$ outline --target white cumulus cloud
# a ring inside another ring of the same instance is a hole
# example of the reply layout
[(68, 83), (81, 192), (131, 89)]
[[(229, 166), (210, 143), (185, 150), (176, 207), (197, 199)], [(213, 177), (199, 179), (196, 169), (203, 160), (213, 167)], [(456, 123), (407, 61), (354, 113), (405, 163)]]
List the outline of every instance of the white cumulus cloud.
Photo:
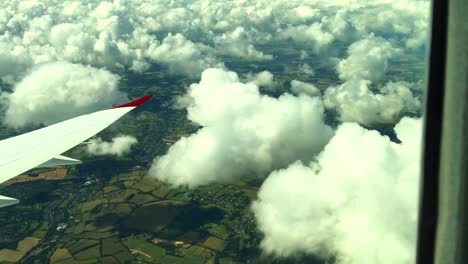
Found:
[(174, 73), (181, 73), (193, 77), (197, 76), (206, 68), (217, 65), (218, 66), (223, 66), (210, 53), (212, 52), (210, 47), (203, 44), (195, 43), (187, 39), (181, 34), (174, 35), (170, 34), (165, 37), (160, 45), (156, 45), (153, 49), (152, 47), (146, 52), (152, 60), (168, 65), (170, 71)]
[(108, 108), (114, 104), (123, 102), (127, 100), (126, 94), (118, 90), (118, 77), (108, 71), (78, 64), (72, 64), (64, 62), (53, 63), (41, 65), (35, 68), (26, 76), (13, 87), (12, 93), (8, 93), (4, 92), (2, 95), (7, 98), (7, 108), (4, 119), (5, 124), (12, 127), (21, 127), (30, 124), (43, 124), (47, 125), (67, 119), (78, 115)]
[(284, 169), (273, 172), (264, 182), (252, 207), (259, 228), (265, 236), (260, 246), (265, 252), (280, 256), (288, 256), (300, 253), (313, 254), (328, 258), (334, 255), (339, 264), (391, 264), (398, 263), (407, 264), (414, 263), (417, 215), (418, 190), (420, 167), (422, 128), (421, 119), (404, 118), (394, 127), (401, 144), (391, 142), (388, 137), (382, 136), (377, 132), (367, 130), (354, 123), (345, 123), (340, 126), (317, 160), (307, 165), (297, 162)]
[(122, 156), (126, 154), (130, 153), (132, 146), (138, 143), (137, 139), (135, 137), (126, 135), (119, 135), (121, 136), (114, 137), (111, 142), (107, 142), (98, 137), (94, 139), (89, 140), (89, 143), (86, 148), (87, 152), (93, 155), (109, 155)]
[(251, 82), (247, 83), (240, 82), (236, 73), (217, 69), (208, 69), (203, 72), (200, 83), (191, 85), (187, 93), (188, 111), (188, 118), (202, 127), (199, 131), (189, 137), (183, 138), (172, 145), (167, 154), (155, 160), (149, 173), (152, 176), (175, 185), (187, 185), (192, 187), (216, 181), (224, 181), (238, 178), (245, 175), (257, 175), (262, 176), (274, 169), (283, 167), (297, 160), (310, 161), (316, 153), (320, 151), (332, 135), (332, 129), (323, 123), (323, 107), (320, 99), (303, 96), (297, 97), (287, 94), (274, 98), (260, 94), (258, 86)]
[(357, 41), (350, 45), (348, 49), (348, 57), (339, 61), (337, 65), (337, 69), (340, 79), (346, 80), (357, 79), (364, 79), (376, 82), (380, 80), (386, 72), (388, 65), (388, 60), (397, 52), (387, 40), (371, 35), (363, 39)]
[(32, 1), (6, 0), (0, 2), (0, 78), (10, 82), (14, 81), (32, 65), (57, 61), (86, 64), (113, 70), (129, 70), (140, 72), (147, 70), (153, 64), (160, 64), (168, 67), (171, 73), (197, 76), (206, 68), (220, 66), (226, 55), (248, 60), (271, 60), (274, 54), (268, 54), (270, 50), (261, 47), (281, 45), (287, 39), (290, 47), (300, 46), (305, 51), (312, 53), (335, 47), (331, 44), (338, 40), (347, 45), (372, 33), (377, 37), (384, 37), (400, 48), (415, 49), (425, 45), (428, 29), (429, 1), (380, 0), (376, 1), (341, 1), (333, 2), (321, 0), (311, 2), (282, 0), (278, 1), (238, 1), (206, 3), (202, 0), (189, 0), (156, 2), (145, 0), (123, 1), (94, 1), (86, 2), (75, 0), (62, 1), (56, 0)]
[(338, 112), (340, 120), (345, 122), (354, 121), (364, 125), (387, 124), (396, 124), (404, 113), (417, 113), (421, 110), (422, 104), (420, 96), (415, 95), (413, 90), (417, 90), (417, 85), (404, 82), (390, 82), (377, 88), (376, 92), (370, 90), (371, 81), (363, 80), (350, 80), (340, 85), (327, 88), (324, 97), (324, 105), (328, 108), (334, 108)]
[(243, 58), (249, 60), (272, 60), (272, 55), (266, 54), (260, 51), (256, 50), (253, 44), (251, 44), (252, 40), (247, 34), (246, 30), (242, 27), (238, 27), (231, 32), (227, 32), (215, 37), (214, 41), (217, 45), (219, 50), (223, 53), (228, 54), (232, 56)]
[(246, 75), (246, 80), (252, 82), (258, 86), (261, 87), (273, 90), (279, 85), (274, 81), (274, 76), (271, 72), (267, 71), (263, 71), (255, 74), (250, 73)]
[(301, 94), (305, 94), (311, 96), (316, 96), (320, 95), (320, 90), (313, 85), (311, 84), (296, 80), (292, 80), (290, 84), (291, 86), (291, 91), (295, 94), (299, 95)]
[(328, 46), (334, 39), (334, 35), (323, 29), (322, 24), (317, 22), (310, 25), (305, 25), (291, 26), (279, 32), (279, 37), (282, 39), (290, 39), (299, 43), (307, 43), (308, 45), (312, 44), (316, 53), (319, 53), (323, 48)]

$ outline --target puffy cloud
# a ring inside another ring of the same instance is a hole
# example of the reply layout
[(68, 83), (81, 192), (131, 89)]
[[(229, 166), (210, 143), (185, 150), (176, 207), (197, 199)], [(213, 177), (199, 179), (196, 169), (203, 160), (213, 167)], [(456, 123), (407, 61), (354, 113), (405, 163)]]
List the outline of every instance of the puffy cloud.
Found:
[(167, 154), (155, 160), (149, 173), (152, 176), (177, 186), (184, 185), (192, 187), (216, 181), (224, 181), (234, 179), (246, 175), (257, 175), (262, 176), (274, 169), (283, 167), (297, 160), (310, 161), (316, 153), (320, 151), (332, 135), (332, 129), (323, 123), (323, 107), (320, 99), (303, 96), (297, 97), (287, 94), (274, 98), (260, 94), (258, 86), (252, 82), (246, 83), (240, 82), (236, 73), (217, 69), (208, 69), (203, 72), (200, 83), (191, 85), (187, 93), (188, 111), (188, 119), (202, 126), (199, 131), (189, 137), (183, 138), (172, 145)]
[(107, 142), (98, 137), (94, 139), (89, 140), (89, 143), (86, 148), (87, 152), (93, 155), (111, 155), (122, 156), (130, 152), (132, 146), (138, 143), (137, 139), (135, 137), (126, 135), (119, 135), (121, 136), (114, 137), (111, 142)]
[[(146, 0), (124, 1), (93, 1), (84, 3), (77, 0), (60, 1), (56, 0), (30, 1), (7, 0), (0, 3), (0, 61), (8, 62), (0, 65), (0, 78), (6, 78), (10, 82), (19, 78), (11, 75), (22, 74), (30, 65), (64, 60), (69, 62), (87, 64), (114, 70), (128, 69), (139, 72), (145, 71), (153, 63), (166, 65), (172, 73), (196, 76), (205, 68), (221, 65), (220, 61), (227, 55), (250, 60), (269, 60), (274, 58), (262, 47), (276, 45), (285, 39), (293, 40), (287, 45), (298, 46), (306, 52), (318, 52), (331, 47), (333, 42), (337, 40), (347, 44), (371, 33), (391, 40), (394, 46), (412, 48), (424, 46), (428, 30), (429, 1), (394, 1), (382, 0), (369, 2), (357, 1), (339, 1), (332, 3), (322, 0), (310, 2), (285, 0), (279, 1), (232, 1), (206, 4), (204, 0), (190, 0), (155, 2)], [(185, 61), (189, 64), (186, 68), (181, 61)], [(14, 65), (13, 69), (1, 66)]]
[(339, 61), (337, 65), (337, 69), (340, 79), (346, 80), (357, 79), (363, 79), (370, 80), (374, 82), (379, 81), (383, 76), (387, 69), (388, 63), (388, 59), (397, 52), (388, 41), (382, 38), (371, 35), (367, 37), (357, 41), (350, 45), (348, 49), (348, 57)]
[(289, 22), (292, 24), (301, 24), (309, 21), (313, 18), (318, 14), (321, 12), (317, 9), (313, 8), (309, 6), (303, 5), (301, 5), (296, 7), (289, 10), (289, 14), (286, 17), (285, 21)]
[(370, 90), (370, 81), (364, 80), (351, 80), (337, 86), (330, 87), (325, 91), (324, 98), (324, 105), (328, 108), (333, 108), (337, 110), (341, 121), (354, 121), (364, 125), (372, 125), (386, 123), (396, 123), (404, 113), (418, 113), (421, 109), (422, 104), (420, 96), (415, 95), (416, 85), (404, 82), (390, 82), (378, 88), (376, 93)]
[(382, 1), (373, 2), (369, 4), (364, 4), (350, 13), (348, 19), (356, 30), (360, 32), (367, 33), (373, 32), (382, 36), (389, 35), (393, 38), (401, 40), (410, 48), (419, 48), (427, 43), (427, 35), (429, 31), (429, 11), (430, 1), (421, 0), (409, 1), (392, 1), (380, 0)]
[[(306, 63), (299, 66), (299, 71), (304, 74), (310, 76), (311, 76), (315, 75), (315, 71), (307, 64)], [(302, 53), (301, 56), (303, 55)]]
[(259, 228), (264, 235), (261, 247), (265, 252), (280, 256), (289, 256), (298, 253), (314, 254), (327, 258), (334, 255), (338, 263), (380, 264), (407, 263), (414, 263), (417, 216), (418, 189), (420, 168), (422, 123), (420, 119), (403, 118), (395, 128), (398, 138), (403, 142), (399, 144), (390, 141), (388, 137), (382, 136), (376, 131), (367, 130), (354, 123), (345, 123), (340, 126), (317, 160), (308, 165), (297, 162), (284, 169), (273, 172), (264, 182), (252, 207)]
[(9, 83), (13, 83), (17, 77), (18, 72), (24, 72), (30, 64), (29, 58), (25, 52), (25, 47), (12, 47), (11, 44), (0, 41), (0, 77), (2, 81)]
[[(7, 109), (8, 105), (8, 93), (4, 92), (2, 92), (2, 88), (0, 86), (0, 113), (2, 113)], [(0, 116), (0, 122), (1, 120), (2, 116), (1, 118)]]
[(352, 13), (353, 8), (345, 9), (347, 8), (340, 8), (335, 14), (330, 16), (326, 16), (322, 18), (322, 22), (328, 30), (331, 33), (339, 40), (345, 43), (348, 43), (354, 39), (359, 39), (362, 34), (364, 33), (360, 32), (355, 28), (350, 20), (350, 17)]
[(293, 80), (292, 82), (291, 80), (291, 90), (293, 93), (298, 95), (303, 94), (310, 96), (316, 96), (320, 95), (320, 90), (314, 86), (314, 85), (303, 82), (297, 80)]
[(273, 79), (273, 77), (274, 77), (272, 73), (268, 71), (263, 71), (254, 75), (252, 74), (248, 74), (247, 76), (247, 80), (252, 82), (256, 84), (257, 86), (270, 87), (276, 84), (275, 83)]
[(174, 73), (182, 73), (192, 77), (198, 76), (204, 69), (214, 65), (223, 66), (222, 64), (217, 62), (216, 58), (210, 55), (211, 48), (202, 44), (196, 44), (186, 39), (183, 35), (179, 34), (174, 35), (169, 34), (160, 45), (154, 48), (150, 48), (147, 52), (148, 56), (153, 60), (168, 65), (170, 71)]
[[(45, 2), (35, 11), (26, 10), (22, 4), (16, 5), (14, 0), (0, 4), (5, 6), (3, 27), (5, 31), (0, 37), (0, 43), (10, 43), (10, 47), (3, 49), (3, 58), (9, 54), (15, 55), (11, 60), (22, 66), (21, 62), (36, 64), (63, 60), (74, 63), (90, 64), (96, 67), (103, 67), (120, 70), (127, 69), (140, 72), (148, 69), (151, 63), (159, 63), (168, 66), (172, 73), (185, 74), (191, 76), (200, 74), (203, 69), (210, 66), (220, 65), (218, 61), (214, 58), (213, 51), (206, 52), (207, 48), (200, 43), (193, 43), (179, 34), (170, 35), (162, 40), (162, 46), (157, 47), (160, 43), (157, 36), (148, 32), (147, 26), (134, 10), (145, 1), (136, 1), (132, 5), (120, 1), (108, 2), (97, 2), (86, 4), (75, 1), (58, 2), (50, 0)], [(0, 77), (8, 76), (9, 71), (4, 73), (0, 66)], [(183, 59), (190, 64), (186, 67), (181, 66)], [(20, 48), (25, 49), (21, 54), (17, 54)], [(60, 13), (60, 6), (64, 7)], [(153, 53), (146, 53), (150, 49)], [(192, 74), (191, 69), (197, 72)], [(153, 52), (158, 48), (159, 52)]]
[(117, 87), (118, 81), (118, 77), (108, 71), (87, 66), (62, 62), (41, 65), (35, 68), (25, 77), (13, 87), (12, 93), (3, 93), (3, 96), (7, 98), (8, 103), (8, 107), (5, 113), (4, 123), (9, 126), (14, 127), (20, 127), (30, 124), (51, 124), (77, 115), (108, 108), (114, 104), (127, 100), (125, 94), (119, 91)]
[(297, 42), (302, 43), (307, 43), (308, 46), (312, 44), (316, 53), (319, 53), (323, 48), (327, 46), (334, 40), (334, 36), (330, 33), (322, 29), (322, 24), (317, 22), (310, 25), (305, 25), (291, 26), (279, 32), (279, 37), (282, 39), (290, 39)]
[[(111, 3), (107, 2), (99, 2), (91, 4), (83, 4), (76, 1), (66, 1), (62, 2), (52, 1), (44, 1), (33, 13), (20, 4), (16, 6), (14, 1), (3, 1), (3, 5), (8, 6), (6, 15), (10, 17), (5, 28), (6, 32), (0, 37), (4, 42), (12, 43), (17, 47), (25, 47), (26, 55), (33, 64), (64, 60), (75, 63), (81, 63), (114, 69), (132, 68), (133, 64), (142, 59), (138, 57), (139, 50), (125, 45), (133, 37), (132, 33), (134, 29), (126, 15), (125, 7), (118, 2)], [(60, 13), (60, 6), (65, 6)]]
[(273, 56), (268, 54), (264, 54), (263, 52), (256, 50), (254, 46), (250, 42), (252, 41), (243, 27), (238, 27), (231, 32), (224, 33), (219, 36), (216, 36), (214, 40), (219, 50), (223, 53), (233, 56), (243, 58), (247, 60), (272, 60)]

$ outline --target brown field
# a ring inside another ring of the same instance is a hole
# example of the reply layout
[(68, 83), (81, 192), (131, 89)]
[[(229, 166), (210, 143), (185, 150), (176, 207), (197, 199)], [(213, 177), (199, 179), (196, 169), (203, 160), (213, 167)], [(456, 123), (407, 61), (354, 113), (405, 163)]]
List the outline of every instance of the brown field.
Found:
[(224, 248), (224, 244), (225, 244), (224, 240), (222, 240), (218, 238), (212, 236), (205, 240), (201, 245), (214, 250), (217, 251), (222, 251)]
[(15, 263), (21, 259), (25, 253), (25, 252), (18, 251), (9, 249), (4, 249), (0, 250), (0, 261), (9, 262)]
[(39, 180), (61, 180), (65, 178), (68, 170), (65, 168), (59, 168), (55, 169), (39, 173), (39, 175), (35, 176), (25, 175), (21, 175), (11, 179), (2, 183), (2, 185), (9, 185), (17, 183), (24, 182)]
[(55, 251), (52, 255), (50, 259), (50, 263), (53, 264), (60, 261), (71, 258), (70, 252), (65, 248), (61, 248), (56, 250)]
[(17, 248), (18, 251), (27, 252), (37, 245), (40, 240), (40, 239), (33, 237), (26, 237), (26, 238), (19, 242)]
[(20, 259), (30, 250), (37, 245), (40, 239), (33, 237), (26, 237), (26, 238), (19, 242), (17, 246), (17, 250), (5, 249), (0, 250), (0, 262), (10, 262), (15, 263)]

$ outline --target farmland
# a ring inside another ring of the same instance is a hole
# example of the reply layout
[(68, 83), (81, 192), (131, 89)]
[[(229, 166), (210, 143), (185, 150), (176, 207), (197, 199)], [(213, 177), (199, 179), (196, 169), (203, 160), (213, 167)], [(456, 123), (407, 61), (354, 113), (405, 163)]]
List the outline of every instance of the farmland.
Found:
[[(256, 199), (262, 179), (247, 174), (238, 181), (212, 184), (192, 189), (183, 187), (175, 188), (147, 176), (147, 172), (154, 158), (164, 155), (172, 144), (181, 138), (194, 133), (201, 127), (187, 119), (187, 110), (173, 107), (177, 98), (185, 93), (187, 87), (198, 80), (164, 74), (160, 69), (154, 68), (143, 74), (121, 73), (120, 89), (132, 99), (149, 93), (156, 95), (151, 101), (132, 112), (98, 135), (106, 141), (119, 134), (135, 135), (139, 142), (128, 156), (121, 157), (105, 156), (92, 156), (79, 146), (63, 154), (84, 161), (82, 165), (46, 171), (14, 179), (2, 185), (1, 194), (17, 198), (21, 201), (18, 205), (4, 208), (0, 211), (0, 263), (7, 263), (88, 263), (272, 263), (272, 259), (262, 254), (260, 246), (262, 235), (256, 228), (256, 223), (250, 208), (251, 202)], [(310, 57), (307, 62), (315, 71), (315, 75), (305, 75), (296, 69), (303, 61), (298, 58), (298, 54), (285, 43), (283, 47), (262, 46), (263, 52), (283, 54), (266, 65), (230, 58), (226, 59), (227, 67), (238, 70), (239, 74), (269, 70), (274, 74), (278, 89), (273, 91), (261, 91), (272, 96), (277, 96), (290, 90), (289, 83), (294, 78), (313, 83), (321, 89), (340, 83), (333, 68), (320, 62), (318, 57)], [(393, 61), (391, 74), (404, 74), (409, 82), (423, 70), (423, 65), (418, 63), (413, 70), (405, 71), (408, 65), (415, 65), (416, 57), (408, 57), (407, 61)], [(298, 256), (292, 259), (277, 259), (274, 263), (322, 263), (310, 256)], [(4, 138), (20, 132), (0, 127), (0, 137)], [(337, 124), (330, 112), (329, 124)], [(382, 133), (392, 134), (383, 128)]]

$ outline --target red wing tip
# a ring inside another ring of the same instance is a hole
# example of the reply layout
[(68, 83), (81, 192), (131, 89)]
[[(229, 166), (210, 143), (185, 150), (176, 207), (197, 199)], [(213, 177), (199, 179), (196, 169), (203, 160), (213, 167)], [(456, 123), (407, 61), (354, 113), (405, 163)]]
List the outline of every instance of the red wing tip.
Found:
[(137, 107), (142, 104), (149, 100), (149, 99), (153, 97), (153, 95), (147, 95), (140, 98), (124, 104), (113, 107), (114, 108), (131, 107)]

